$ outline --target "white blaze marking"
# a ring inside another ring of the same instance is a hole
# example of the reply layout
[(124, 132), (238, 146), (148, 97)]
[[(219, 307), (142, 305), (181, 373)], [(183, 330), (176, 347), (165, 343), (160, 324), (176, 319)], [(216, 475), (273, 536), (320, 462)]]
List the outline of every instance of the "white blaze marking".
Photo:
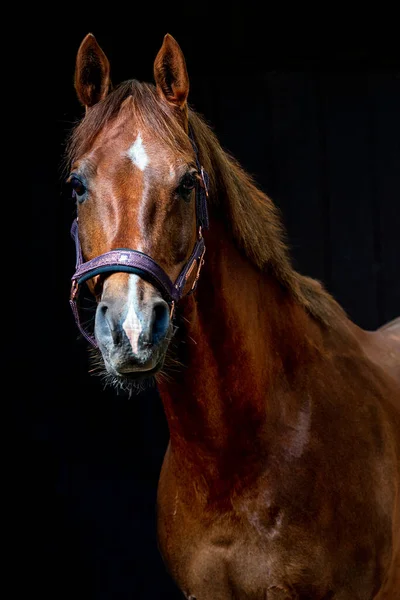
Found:
[(127, 153), (133, 164), (137, 166), (143, 172), (149, 161), (148, 155), (146, 153), (140, 133), (139, 133), (135, 141), (132, 145), (128, 150)]
[[(144, 331), (148, 333), (151, 326), (150, 319), (151, 321), (154, 301), (155, 291), (153, 287), (138, 276), (139, 275), (131, 274), (128, 277), (128, 292), (127, 296), (128, 310), (122, 326), (127, 336), (132, 348), (133, 354), (140, 354), (139, 343), (139, 336)], [(140, 301), (139, 298), (139, 286), (140, 288)]]
[(133, 353), (138, 353), (138, 344), (139, 336), (142, 331), (142, 324), (139, 317), (140, 313), (140, 308), (139, 306), (137, 284), (140, 280), (139, 275), (130, 274), (128, 282), (128, 296), (127, 300), (129, 308), (126, 317), (122, 326), (131, 344)]

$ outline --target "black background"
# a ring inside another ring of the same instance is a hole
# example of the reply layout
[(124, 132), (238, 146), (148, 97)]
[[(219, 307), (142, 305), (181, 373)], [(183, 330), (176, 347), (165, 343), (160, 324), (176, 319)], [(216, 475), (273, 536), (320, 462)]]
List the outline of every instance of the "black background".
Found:
[[(30, 36), (24, 61), (31, 65), (32, 82), (30, 100), (33, 147), (30, 156), (32, 192), (31, 213), (32, 242), (30, 246), (32, 285), (30, 304), (35, 341), (29, 353), (34, 385), (19, 380), (17, 397), (21, 458), (17, 476), (21, 489), (17, 502), (18, 522), (23, 524), (16, 548), (19, 579), (38, 595), (54, 598), (139, 599), (180, 598), (158, 554), (155, 527), (155, 498), (159, 471), (168, 438), (162, 406), (155, 389), (130, 398), (103, 387), (101, 380), (88, 374), (87, 346), (79, 340), (68, 305), (69, 281), (74, 265), (74, 249), (68, 233), (75, 209), (62, 193), (62, 158), (67, 134), (82, 113), (73, 89), (74, 60), (80, 41), (91, 30), (110, 59), (114, 84), (129, 78), (152, 81), (153, 61), (167, 31), (176, 37), (185, 55), (191, 82), (190, 104), (208, 119), (224, 147), (233, 153), (281, 208), (296, 269), (322, 280), (358, 325), (371, 330), (400, 314), (399, 250), (400, 126), (400, 66), (396, 34), (391, 27), (396, 16), (387, 12), (381, 22), (361, 14), (349, 24), (348, 15), (325, 6), (324, 12), (298, 10), (281, 5), (281, 13), (242, 1), (217, 10), (217, 4), (210, 5), (118, 7), (93, 7), (85, 16), (80, 5), (40, 9), (26, 16)], [(46, 282), (37, 280), (37, 263), (46, 259)]]

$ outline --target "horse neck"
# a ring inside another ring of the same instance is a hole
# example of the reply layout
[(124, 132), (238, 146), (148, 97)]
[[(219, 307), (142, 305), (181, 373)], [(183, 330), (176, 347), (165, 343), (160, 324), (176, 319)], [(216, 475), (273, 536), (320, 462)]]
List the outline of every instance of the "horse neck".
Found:
[(319, 328), (278, 282), (273, 273), (262, 273), (237, 249), (227, 233), (221, 221), (214, 220), (206, 240), (207, 252), (196, 295), (187, 297), (180, 306), (181, 315), (179, 328), (171, 343), (174, 361), (169, 372), (166, 360), (166, 376), (159, 381), (158, 387), (164, 406), (170, 433), (171, 449), (178, 461), (196, 463), (204, 476), (215, 477), (215, 472), (229, 480), (229, 470), (234, 469), (237, 477), (240, 466), (234, 457), (239, 457), (244, 466), (244, 457), (256, 468), (255, 456), (262, 456), (267, 450), (275, 423), (281, 420), (297, 423), (297, 416), (304, 408), (299, 399), (291, 395), (292, 383), (300, 367), (315, 350), (315, 341), (319, 335)]

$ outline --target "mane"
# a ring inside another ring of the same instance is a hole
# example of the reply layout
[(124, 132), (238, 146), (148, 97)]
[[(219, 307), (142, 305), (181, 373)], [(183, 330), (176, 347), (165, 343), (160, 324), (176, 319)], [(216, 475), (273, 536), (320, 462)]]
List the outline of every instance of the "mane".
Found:
[[(209, 201), (217, 208), (223, 209), (223, 214), (228, 216), (228, 225), (237, 246), (260, 271), (272, 269), (278, 280), (312, 316), (328, 326), (334, 326), (339, 318), (345, 316), (343, 309), (325, 289), (320, 282), (296, 272), (291, 263), (280, 211), (266, 194), (258, 188), (253, 179), (228, 152), (223, 149), (209, 124), (194, 109), (188, 108), (188, 116), (198, 150), (200, 160), (210, 177), (210, 190)], [(178, 151), (188, 147), (188, 138), (178, 122), (173, 108), (161, 100), (154, 85), (130, 80), (122, 83), (103, 100), (88, 110), (86, 116), (73, 130), (67, 144), (66, 169), (80, 156), (90, 149), (96, 137), (107, 123), (116, 118), (122, 105), (127, 98), (132, 97), (135, 119), (149, 126), (168, 144)]]

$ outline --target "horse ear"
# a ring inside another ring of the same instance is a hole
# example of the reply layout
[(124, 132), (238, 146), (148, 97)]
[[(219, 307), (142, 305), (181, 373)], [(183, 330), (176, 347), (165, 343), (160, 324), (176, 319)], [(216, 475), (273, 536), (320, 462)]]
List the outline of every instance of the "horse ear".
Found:
[(185, 108), (189, 90), (189, 82), (184, 55), (180, 47), (176, 41), (170, 34), (166, 34), (163, 41), (163, 44), (156, 57), (154, 64), (154, 77), (158, 91), (168, 102), (175, 105), (181, 109)]
[(75, 87), (79, 101), (87, 108), (92, 106), (104, 98), (108, 93), (110, 85), (110, 64), (105, 54), (97, 42), (93, 34), (89, 33), (83, 40), (79, 48), (76, 59), (75, 80)]

